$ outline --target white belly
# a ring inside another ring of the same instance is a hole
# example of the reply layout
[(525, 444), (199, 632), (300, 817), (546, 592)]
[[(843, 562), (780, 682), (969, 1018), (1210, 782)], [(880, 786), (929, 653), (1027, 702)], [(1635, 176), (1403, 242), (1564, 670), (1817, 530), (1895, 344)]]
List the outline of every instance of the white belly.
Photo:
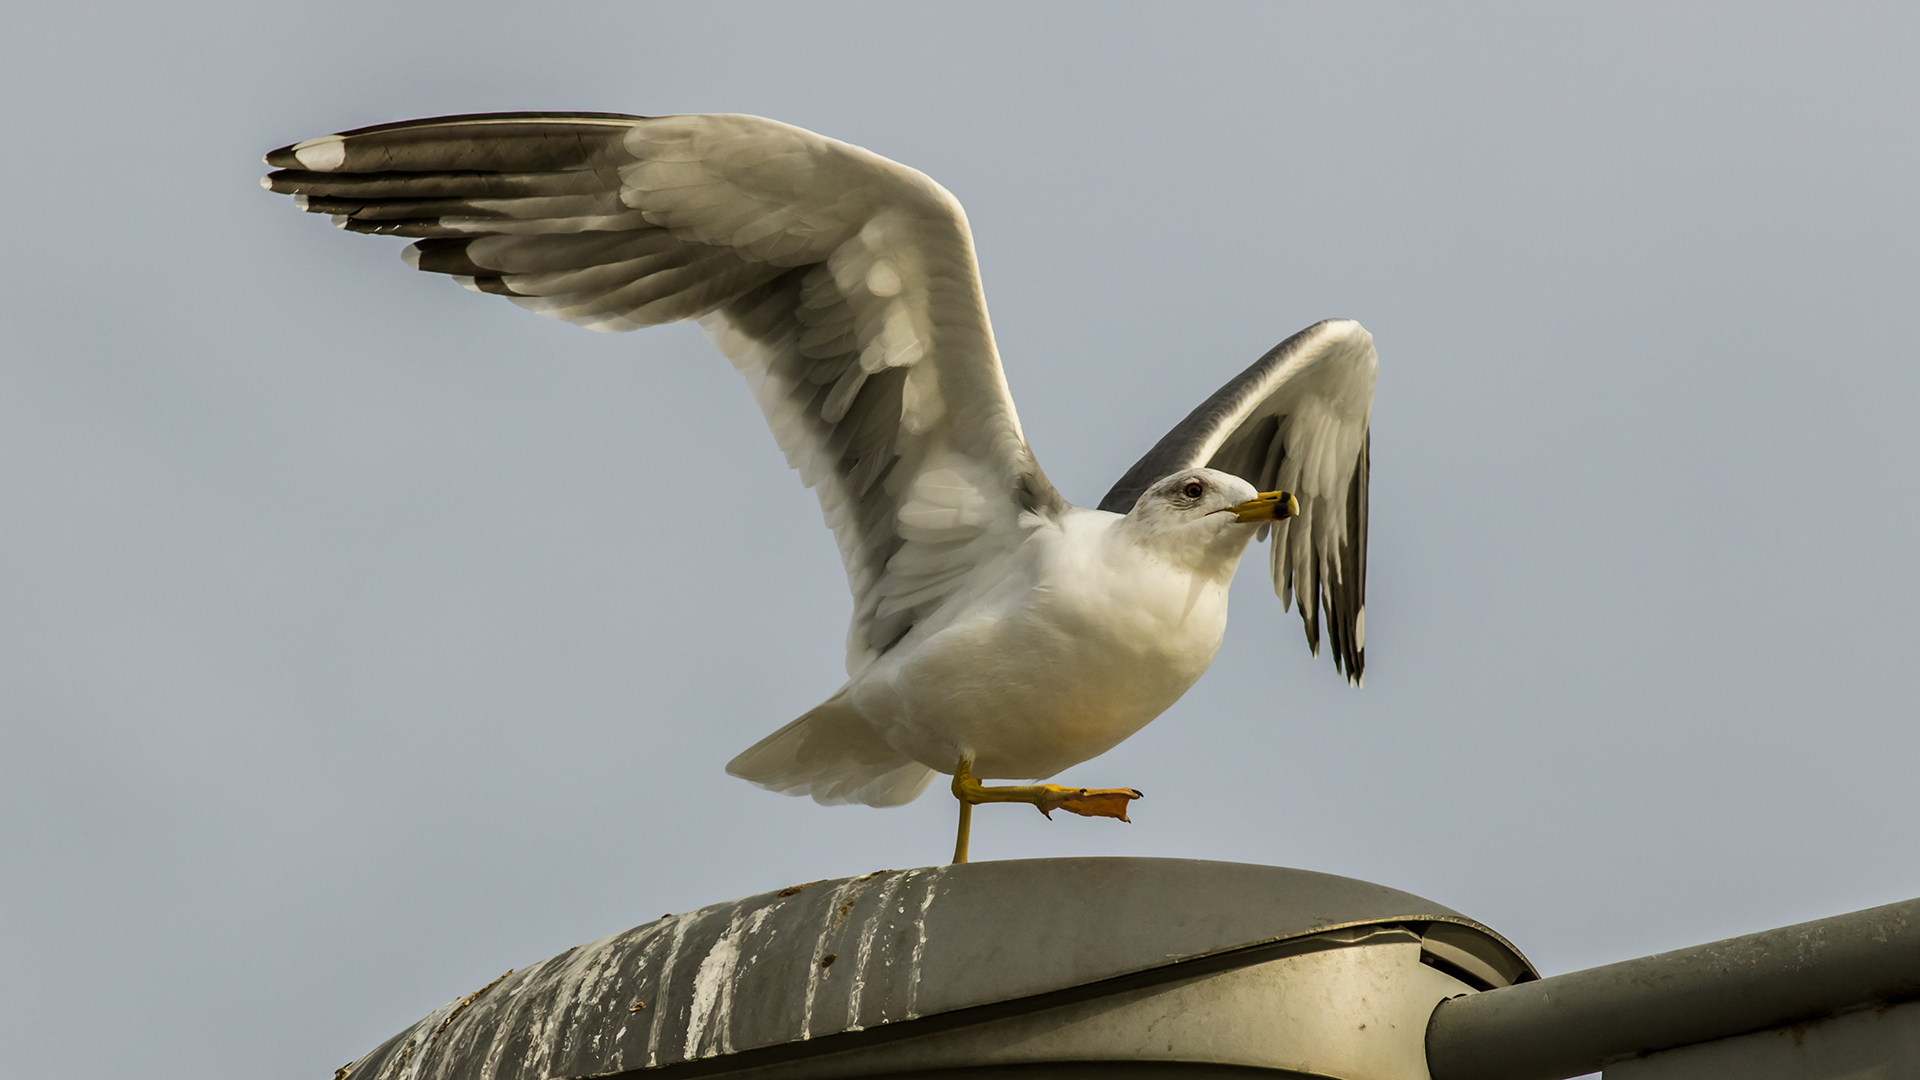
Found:
[(1140, 556), (1101, 548), (1106, 563), (1064, 561), (1069, 550), (1085, 555), (1086, 549), (1042, 544), (1022, 554), (1030, 563), (1014, 568), (999, 590), (978, 598), (944, 627), (862, 672), (850, 688), (853, 704), (898, 750), (931, 767), (949, 773), (960, 759), (971, 759), (976, 777), (1007, 779), (1044, 778), (1103, 753), (1157, 717), (1196, 681), (1216, 654), (1225, 626), (1228, 581), (1173, 573), (1165, 567), (1114, 565), (1113, 560)]

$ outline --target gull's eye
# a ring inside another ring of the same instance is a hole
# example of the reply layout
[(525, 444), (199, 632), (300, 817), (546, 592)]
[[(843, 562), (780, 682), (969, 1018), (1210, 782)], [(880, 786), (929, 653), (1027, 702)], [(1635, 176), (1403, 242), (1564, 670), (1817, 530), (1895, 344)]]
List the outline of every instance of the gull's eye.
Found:
[(1187, 498), (1197, 500), (1204, 494), (1204, 486), (1199, 480), (1188, 480), (1182, 488), (1183, 493)]

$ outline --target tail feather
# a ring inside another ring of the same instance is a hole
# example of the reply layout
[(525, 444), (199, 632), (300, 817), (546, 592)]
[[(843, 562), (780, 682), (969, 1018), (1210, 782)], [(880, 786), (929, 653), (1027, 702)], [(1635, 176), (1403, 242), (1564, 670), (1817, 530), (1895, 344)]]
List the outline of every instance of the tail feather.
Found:
[(768, 789), (795, 796), (808, 795), (824, 805), (859, 803), (874, 806), (898, 806), (915, 800), (930, 783), (935, 771), (895, 751), (845, 699), (844, 690), (738, 755), (727, 765), (727, 773)]

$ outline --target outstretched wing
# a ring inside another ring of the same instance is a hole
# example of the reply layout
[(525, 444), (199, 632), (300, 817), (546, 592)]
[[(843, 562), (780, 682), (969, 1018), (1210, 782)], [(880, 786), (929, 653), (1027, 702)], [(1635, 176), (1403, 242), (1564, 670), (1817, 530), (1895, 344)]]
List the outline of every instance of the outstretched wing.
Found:
[(1178, 470), (1206, 466), (1238, 475), (1262, 490), (1287, 489), (1297, 497), (1301, 514), (1272, 526), (1271, 567), (1276, 593), (1290, 606), (1297, 595), (1309, 645), (1318, 656), (1323, 611), (1335, 665), (1356, 685), (1363, 677), (1370, 411), (1378, 364), (1370, 333), (1351, 320), (1325, 320), (1291, 336), (1219, 390), (1174, 428), (1117, 483), (1099, 508), (1125, 514), (1153, 482)]
[(695, 318), (747, 378), (790, 465), (816, 490), (841, 551), (856, 605), (848, 642), (849, 672), (865, 666), (953, 595), (973, 567), (1015, 543), (1038, 519), (1065, 508), (1024, 439), (994, 346), (966, 218), (956, 199), (925, 175), (859, 148), (767, 119), (734, 115), (645, 116), (517, 113), (436, 118), (368, 128), (299, 143), (269, 153), (266, 186), (352, 231), (420, 238), (406, 252), (408, 263), (549, 316), (608, 332)]

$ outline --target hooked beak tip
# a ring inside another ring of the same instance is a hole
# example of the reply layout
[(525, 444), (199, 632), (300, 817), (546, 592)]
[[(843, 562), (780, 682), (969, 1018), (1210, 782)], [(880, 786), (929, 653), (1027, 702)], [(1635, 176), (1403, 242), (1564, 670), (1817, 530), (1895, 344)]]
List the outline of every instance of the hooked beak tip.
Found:
[(1286, 519), (1299, 514), (1298, 500), (1291, 493), (1284, 491), (1273, 491), (1258, 494), (1255, 498), (1229, 508), (1238, 523), (1262, 523)]

